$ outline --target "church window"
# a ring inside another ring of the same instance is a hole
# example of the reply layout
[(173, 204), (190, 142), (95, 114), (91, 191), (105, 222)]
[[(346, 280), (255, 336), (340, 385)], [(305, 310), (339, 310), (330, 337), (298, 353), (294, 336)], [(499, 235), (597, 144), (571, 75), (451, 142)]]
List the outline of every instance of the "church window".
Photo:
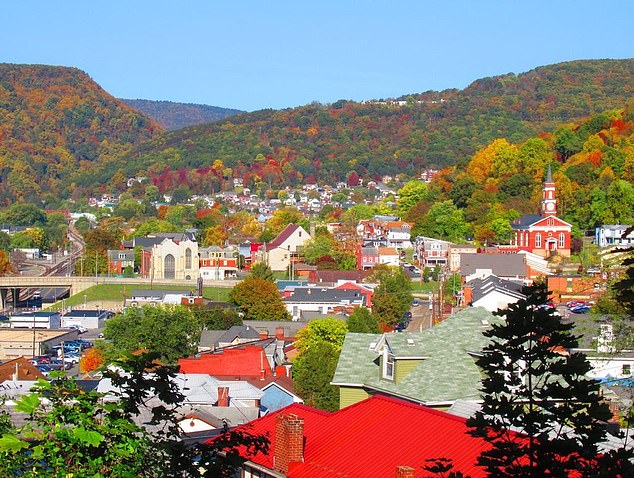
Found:
[(559, 236), (559, 248), (564, 248), (565, 246), (565, 235), (564, 233), (560, 233)]
[(535, 247), (537, 248), (541, 248), (542, 246), (542, 238), (541, 233), (537, 233), (535, 236)]

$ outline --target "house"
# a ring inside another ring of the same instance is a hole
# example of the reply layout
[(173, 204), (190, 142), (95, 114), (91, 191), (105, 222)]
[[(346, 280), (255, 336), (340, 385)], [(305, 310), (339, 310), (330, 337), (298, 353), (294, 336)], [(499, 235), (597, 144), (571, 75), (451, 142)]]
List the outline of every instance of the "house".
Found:
[(373, 334), (347, 333), (332, 382), (340, 389), (340, 409), (376, 394), (388, 395), (433, 407), (446, 407), (458, 399), (480, 400), (481, 372), (474, 359), (489, 342), (482, 334), (496, 318), (483, 308), (467, 308), (448, 318), (432, 328), (417, 332)]
[(12, 315), (9, 317), (10, 327), (15, 328), (42, 329), (61, 329), (61, 314), (58, 312), (28, 312), (20, 315)]
[(227, 347), (206, 353), (202, 353), (195, 357), (179, 359), (180, 370), (184, 373), (197, 373), (208, 374), (216, 377), (229, 379), (237, 377), (242, 380), (255, 379), (264, 379), (277, 373), (276, 369), (284, 362), (283, 351), (283, 344), (276, 343), (275, 339), (269, 339), (260, 344), (249, 343), (231, 347)]
[(198, 295), (196, 291), (188, 290), (144, 289), (135, 289), (131, 291), (130, 296), (125, 298), (124, 307), (141, 307), (145, 305), (149, 305), (154, 306), (163, 304), (182, 305), (201, 305), (204, 301), (202, 296)]
[(378, 247), (379, 260), (379, 264), (382, 264), (390, 266), (395, 266), (395, 267), (399, 266), (400, 255), (396, 248), (392, 247)]
[(415, 239), (417, 257), (422, 268), (427, 267), (432, 269), (437, 266), (444, 267), (448, 267), (450, 251), (453, 243), (439, 239), (424, 236), (420, 236)]
[(21, 356), (31, 358), (42, 354), (65, 341), (77, 340), (78, 334), (76, 330), (49, 330), (36, 328), (31, 330), (17, 329), (0, 329), (0, 360), (9, 359), (14, 359)]
[(291, 315), (294, 321), (300, 320), (301, 316), (308, 312), (316, 312), (322, 315), (350, 312), (356, 307), (365, 306), (366, 295), (357, 290), (332, 289), (313, 287), (298, 288), (291, 291), (283, 299), (284, 304)]
[(365, 307), (372, 309), (372, 298), (375, 290), (367, 285), (360, 284), (355, 282), (342, 282), (338, 285), (333, 288), (340, 290), (352, 290), (357, 291), (361, 294), (365, 296)]
[(122, 275), (125, 268), (130, 267), (134, 270), (135, 262), (135, 254), (133, 250), (107, 250), (108, 260), (108, 271), (113, 274)]
[(0, 384), (6, 381), (34, 381), (40, 379), (47, 379), (30, 361), (21, 356), (0, 363)]
[(298, 258), (301, 254), (304, 245), (312, 238), (300, 225), (290, 224), (272, 241), (264, 244), (260, 247), (256, 256), (258, 262), (264, 262), (270, 267), (272, 271), (285, 271), (289, 268), (292, 259)]
[(449, 248), (449, 254), (448, 265), (450, 272), (454, 273), (459, 272), (460, 268), (460, 260), (461, 254), (473, 254), (478, 252), (477, 247), (473, 245), (467, 244), (451, 244)]
[(616, 246), (628, 246), (634, 244), (634, 228), (626, 235), (627, 230), (633, 227), (630, 225), (603, 225), (595, 229), (595, 244), (602, 248)]
[(294, 403), (303, 403), (302, 399), (294, 393), (294, 384), (289, 372), (285, 375), (281, 374), (257, 380), (252, 379), (247, 381), (252, 385), (260, 389), (263, 393), (260, 405), (263, 411), (268, 413), (279, 410)]
[(359, 243), (356, 247), (356, 254), (357, 264), (356, 266), (358, 270), (366, 271), (371, 269), (378, 265), (380, 260), (379, 251), (378, 247), (372, 246), (364, 246)]
[(429, 458), (443, 457), (452, 460), (454, 469), (474, 478), (485, 478), (485, 469), (477, 465), (478, 456), (491, 446), (482, 438), (469, 435), (466, 419), (394, 398), (377, 395), (354, 405), (332, 413), (299, 404), (293, 404), (236, 429), (254, 435), (265, 435), (270, 438), (269, 452), (244, 457), (248, 460), (242, 465), (239, 476), (244, 477), (281, 478), (323, 478), (332, 477), (361, 478), (424, 478), (432, 475), (422, 468)]
[(483, 278), (492, 275), (508, 280), (526, 280), (528, 276), (528, 270), (525, 256), (518, 254), (488, 254), (481, 253), (477, 254), (462, 254), (460, 261), (460, 273), (464, 280), (468, 282), (476, 278)]
[(463, 291), (464, 303), (476, 307), (481, 307), (493, 313), (499, 309), (505, 309), (508, 305), (526, 297), (520, 292), (524, 284), (519, 282), (508, 281), (492, 275), (484, 278), (477, 278), (470, 281), (463, 287)]
[(593, 300), (604, 294), (605, 289), (607, 285), (603, 278), (567, 275), (563, 276), (558, 275), (556, 276), (548, 276), (547, 279), (548, 290), (550, 291), (550, 298), (556, 303), (566, 302), (572, 300)]
[(214, 350), (228, 346), (242, 344), (259, 340), (262, 338), (268, 338), (268, 334), (262, 337), (259, 331), (248, 325), (235, 325), (226, 330), (202, 330), (198, 350), (201, 351)]
[(334, 286), (339, 283), (346, 282), (361, 283), (368, 274), (366, 271), (361, 271), (357, 270), (353, 271), (331, 270), (315, 270), (309, 276), (309, 281), (315, 284), (318, 284), (326, 286)]
[(105, 327), (105, 321), (114, 315), (113, 313), (107, 310), (103, 310), (99, 309), (95, 310), (81, 309), (74, 309), (63, 313), (61, 322), (63, 327), (81, 326), (87, 329), (99, 329)]
[(199, 249), (199, 271), (203, 281), (208, 280), (223, 280), (236, 278), (238, 270), (238, 260), (239, 252), (236, 247), (230, 246), (225, 248), (217, 246), (203, 247)]
[(569, 258), (571, 251), (571, 235), (572, 225), (557, 217), (557, 210), (556, 187), (552, 177), (550, 165), (549, 166), (546, 179), (543, 186), (540, 214), (525, 214), (511, 223), (511, 227), (516, 232), (512, 245), (522, 250), (546, 257), (556, 253)]

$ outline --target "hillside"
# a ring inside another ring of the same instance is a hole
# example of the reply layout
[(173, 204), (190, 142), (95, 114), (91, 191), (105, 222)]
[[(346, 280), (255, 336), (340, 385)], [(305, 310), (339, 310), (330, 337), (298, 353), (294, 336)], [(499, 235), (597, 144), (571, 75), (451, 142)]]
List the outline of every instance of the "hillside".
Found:
[(148, 172), (163, 190), (181, 184), (197, 190), (197, 183), (205, 184), (218, 179), (220, 171), (245, 179), (245, 185), (260, 181), (272, 184), (294, 184), (303, 180), (333, 182), (344, 179), (353, 171), (365, 178), (400, 174), (414, 176), (427, 167), (440, 168), (456, 164), (465, 165), (473, 153), (496, 138), (503, 137), (514, 143), (544, 132), (552, 131), (562, 122), (574, 121), (604, 110), (622, 106), (629, 97), (634, 96), (634, 60), (591, 60), (564, 63), (541, 67), (520, 75), (510, 74), (477, 80), (463, 90), (450, 90), (409, 95), (401, 104), (385, 101), (359, 103), (342, 100), (329, 105), (313, 104), (286, 110), (264, 110), (237, 116), (216, 123), (196, 126), (168, 133), (135, 149), (120, 163), (124, 175), (132, 175), (140, 171)]
[(548, 166), (552, 168), (553, 178), (557, 187), (558, 215), (573, 225), (575, 232), (591, 231), (600, 224), (634, 224), (634, 99), (630, 99), (623, 109), (606, 111), (592, 116), (579, 123), (564, 125), (551, 134), (542, 134), (520, 143), (511, 143), (504, 139), (497, 139), (474, 154), (465, 167), (454, 167), (443, 170), (433, 180), (428, 198), (410, 211), (409, 221), (420, 222), (433, 201), (451, 200), (464, 215), (464, 219), (472, 226), (475, 238), (481, 242), (493, 243), (508, 240), (508, 222), (521, 214), (538, 212), (543, 182)]
[(0, 204), (5, 205), (15, 201), (38, 202), (42, 199), (55, 202), (59, 197), (81, 192), (77, 185), (93, 186), (92, 167), (98, 161), (102, 168), (107, 169), (115, 156), (120, 156), (133, 146), (151, 138), (163, 130), (158, 125), (107, 93), (86, 74), (75, 68), (35, 65), (0, 64), (0, 185)]
[(135, 99), (122, 99), (123, 102), (150, 118), (166, 129), (172, 131), (199, 124), (215, 122), (228, 117), (243, 113), (243, 111), (200, 104), (194, 104), (165, 101), (158, 101)]

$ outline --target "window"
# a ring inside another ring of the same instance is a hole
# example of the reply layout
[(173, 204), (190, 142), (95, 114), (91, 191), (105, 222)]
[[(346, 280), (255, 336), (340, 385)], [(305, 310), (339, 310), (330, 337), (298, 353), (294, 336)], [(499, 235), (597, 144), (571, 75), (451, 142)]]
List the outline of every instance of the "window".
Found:
[(387, 347), (384, 348), (383, 361), (383, 377), (390, 380), (394, 380), (394, 373), (395, 359), (393, 354), (389, 351)]
[(191, 269), (192, 265), (192, 253), (191, 249), (187, 248), (185, 252), (185, 268), (187, 269)]
[(535, 247), (537, 248), (541, 248), (542, 246), (542, 238), (541, 233), (537, 233), (535, 236)]
[(560, 233), (559, 236), (559, 248), (564, 248), (565, 246), (565, 235), (564, 233)]
[(629, 364), (623, 364), (622, 369), (622, 374), (625, 375), (631, 375), (631, 365)]

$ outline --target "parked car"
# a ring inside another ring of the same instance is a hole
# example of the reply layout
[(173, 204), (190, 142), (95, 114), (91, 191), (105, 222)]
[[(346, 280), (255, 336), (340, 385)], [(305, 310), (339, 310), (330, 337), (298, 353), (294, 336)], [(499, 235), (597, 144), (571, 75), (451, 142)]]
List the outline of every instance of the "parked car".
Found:
[(36, 366), (42, 364), (49, 364), (52, 359), (52, 357), (48, 355), (40, 355), (42, 356), (37, 356), (31, 359), (30, 360), (31, 363)]
[(570, 311), (576, 314), (582, 314), (586, 313), (590, 311), (591, 307), (587, 305), (580, 305), (570, 308)]

